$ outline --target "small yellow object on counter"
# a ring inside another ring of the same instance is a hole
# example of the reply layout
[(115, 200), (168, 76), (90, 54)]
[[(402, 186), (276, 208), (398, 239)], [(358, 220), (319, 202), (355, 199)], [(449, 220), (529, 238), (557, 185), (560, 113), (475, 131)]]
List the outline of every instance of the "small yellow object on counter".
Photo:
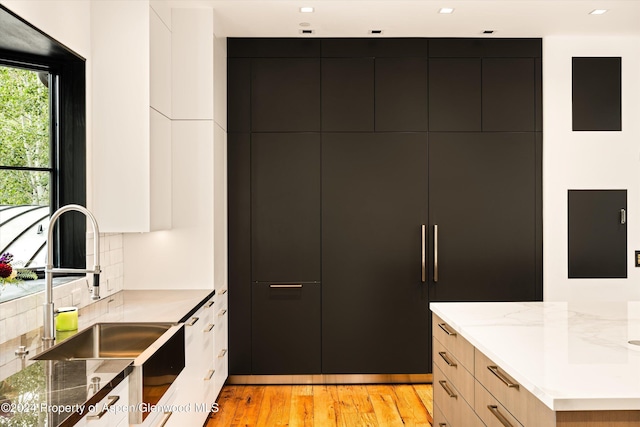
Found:
[(62, 307), (56, 311), (58, 312), (56, 319), (56, 331), (74, 331), (78, 329), (78, 309), (75, 307)]

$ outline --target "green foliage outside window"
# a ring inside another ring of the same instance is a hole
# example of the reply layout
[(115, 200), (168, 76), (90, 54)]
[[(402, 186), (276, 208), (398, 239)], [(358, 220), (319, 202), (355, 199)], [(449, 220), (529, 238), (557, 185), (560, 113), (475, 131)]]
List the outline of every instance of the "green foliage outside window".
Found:
[[(50, 168), (49, 90), (40, 80), (37, 72), (16, 68), (0, 66), (0, 166), (11, 167)], [(2, 168), (0, 172), (0, 205), (49, 205), (50, 201), (49, 187), (50, 173), (43, 171), (19, 170)]]

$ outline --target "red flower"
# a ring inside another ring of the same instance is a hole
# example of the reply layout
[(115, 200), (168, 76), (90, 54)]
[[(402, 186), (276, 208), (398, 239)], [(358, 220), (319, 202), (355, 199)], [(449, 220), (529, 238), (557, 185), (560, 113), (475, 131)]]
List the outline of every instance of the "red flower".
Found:
[(11, 265), (4, 263), (0, 263), (0, 278), (8, 278), (11, 274), (13, 270), (11, 266)]

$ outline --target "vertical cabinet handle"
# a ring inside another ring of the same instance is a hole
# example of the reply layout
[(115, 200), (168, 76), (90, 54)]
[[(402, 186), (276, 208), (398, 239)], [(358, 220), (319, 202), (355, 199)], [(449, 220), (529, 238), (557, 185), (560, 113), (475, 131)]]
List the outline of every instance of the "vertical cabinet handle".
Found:
[(426, 225), (423, 224), (421, 227), (421, 279), (422, 283), (426, 283)]
[(625, 223), (626, 225), (626, 210), (624, 209), (620, 209), (620, 223), (624, 225)]
[(207, 374), (204, 378), (204, 381), (210, 381), (213, 376), (215, 372), (215, 370), (211, 369), (213, 370), (209, 370)]
[(433, 260), (433, 264), (434, 268), (433, 273), (433, 279), (434, 283), (437, 283), (439, 278), (438, 254), (438, 225), (434, 223), (433, 229), (434, 235), (433, 240), (434, 238)]
[(488, 405), (487, 407), (492, 414), (497, 418), (504, 427), (513, 427), (513, 426), (503, 414), (499, 412), (498, 406), (494, 405)]

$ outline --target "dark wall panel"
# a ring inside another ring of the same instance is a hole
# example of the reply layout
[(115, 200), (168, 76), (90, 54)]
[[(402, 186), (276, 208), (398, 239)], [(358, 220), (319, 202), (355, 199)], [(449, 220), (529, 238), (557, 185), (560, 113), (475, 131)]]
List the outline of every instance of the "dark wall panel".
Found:
[(410, 38), (350, 38), (348, 39), (340, 38), (334, 39), (322, 39), (322, 57), (426, 57), (428, 52), (428, 39)]
[(243, 132), (247, 133), (251, 131), (251, 59), (243, 58), (229, 58), (227, 65), (227, 82), (228, 92), (234, 95), (228, 98), (227, 118), (228, 132)]
[(572, 71), (573, 131), (621, 131), (621, 57), (574, 57)]

